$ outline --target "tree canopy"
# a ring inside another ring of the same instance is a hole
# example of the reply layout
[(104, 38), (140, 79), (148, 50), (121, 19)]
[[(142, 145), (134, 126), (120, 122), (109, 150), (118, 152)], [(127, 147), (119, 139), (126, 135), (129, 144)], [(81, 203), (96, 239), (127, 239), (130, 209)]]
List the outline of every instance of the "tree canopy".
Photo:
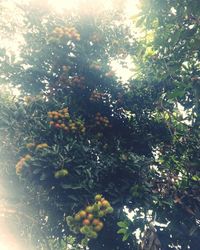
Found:
[[(127, 24), (121, 9), (97, 14), (72, 12), (61, 17), (52, 12), (29, 4), (16, 6), (16, 11), (22, 12), (21, 36), (23, 41), (17, 54), (11, 54), (2, 46), (0, 58), (2, 88), (0, 97), (1, 113), (0, 123), (2, 143), (0, 147), (2, 156), (1, 177), (10, 191), (10, 197), (3, 197), (12, 208), (13, 213), (20, 217), (24, 234), (29, 234), (37, 249), (113, 249), (111, 250), (140, 249), (198, 249), (200, 236), (200, 220), (199, 123), (200, 80), (199, 75), (199, 18), (198, 1), (175, 1), (141, 0), (139, 14), (131, 18), (132, 25)], [(131, 57), (135, 70), (134, 75), (125, 83), (110, 66), (116, 60), (124, 68), (127, 56)], [(5, 86), (19, 88), (20, 93), (18, 97), (5, 90)]]

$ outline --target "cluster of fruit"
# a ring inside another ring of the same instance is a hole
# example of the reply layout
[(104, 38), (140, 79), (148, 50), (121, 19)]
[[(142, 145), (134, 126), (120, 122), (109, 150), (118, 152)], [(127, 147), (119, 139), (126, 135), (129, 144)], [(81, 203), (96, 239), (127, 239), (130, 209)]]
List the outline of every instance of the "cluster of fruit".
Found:
[(79, 211), (75, 216), (68, 216), (67, 219), (67, 223), (71, 230), (75, 233), (80, 233), (84, 235), (85, 237), (82, 243), (87, 243), (89, 239), (93, 238), (97, 238), (98, 234), (103, 228), (104, 225), (100, 218), (102, 218), (109, 214), (113, 213), (113, 209), (108, 201), (102, 197), (103, 196), (99, 194), (95, 196), (95, 203), (92, 205), (87, 206), (84, 210)]
[(71, 27), (56, 27), (53, 32), (53, 35), (54, 33), (57, 37), (61, 38), (65, 36), (70, 37), (68, 38), (73, 39), (79, 41), (80, 39), (80, 35), (76, 29), (77, 28)]
[(18, 176), (21, 172), (24, 166), (24, 164), (30, 160), (31, 160), (32, 157), (28, 154), (26, 155), (20, 159), (16, 165), (16, 173)]
[(102, 116), (98, 111), (96, 114), (95, 121), (96, 119), (96, 124), (98, 125), (102, 125), (106, 127), (110, 127), (111, 129), (112, 126), (109, 121), (109, 120), (106, 116)]
[(95, 91), (93, 91), (90, 97), (90, 101), (96, 102), (102, 100), (106, 98), (108, 96), (104, 93), (102, 93)]
[(85, 131), (85, 127), (83, 121), (79, 120), (74, 121), (70, 119), (70, 117), (69, 113), (68, 108), (64, 108), (64, 109), (58, 111), (54, 111), (48, 112), (48, 117), (52, 120), (48, 123), (52, 126), (56, 128), (60, 128), (68, 132), (74, 132), (78, 131), (82, 133), (86, 132)]
[(72, 87), (84, 88), (85, 87), (84, 82), (84, 80), (85, 78), (81, 76), (76, 76), (72, 77), (69, 81), (69, 85)]

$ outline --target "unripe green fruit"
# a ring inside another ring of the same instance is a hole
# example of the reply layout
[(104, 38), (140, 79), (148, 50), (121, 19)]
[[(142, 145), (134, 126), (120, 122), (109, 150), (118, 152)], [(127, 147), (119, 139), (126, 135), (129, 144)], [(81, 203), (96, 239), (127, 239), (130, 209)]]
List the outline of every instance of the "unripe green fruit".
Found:
[(98, 217), (103, 217), (105, 215), (104, 211), (100, 211), (98, 215), (100, 216)]
[(81, 245), (84, 247), (86, 247), (88, 243), (88, 240), (89, 239), (85, 238), (81, 241)]
[(95, 211), (95, 212), (99, 211), (99, 207), (98, 204), (95, 204), (93, 207), (93, 211)]
[(74, 227), (72, 231), (76, 234), (80, 233), (79, 232), (79, 228), (75, 227)]
[(80, 232), (83, 234), (88, 234), (91, 230), (88, 226), (84, 226), (80, 228)]
[(111, 207), (106, 208), (105, 212), (106, 210), (106, 213), (110, 214), (113, 213), (114, 209), (110, 206)]
[(86, 235), (90, 238), (97, 238), (98, 235), (97, 234), (95, 231), (92, 231), (90, 232)]
[(59, 170), (54, 173), (54, 177), (57, 179), (64, 177), (68, 175), (68, 170), (66, 169), (62, 169), (60, 170)]
[(81, 216), (78, 214), (76, 214), (74, 218), (76, 222), (77, 221), (80, 221), (81, 220)]
[(73, 223), (74, 220), (72, 216), (67, 216), (66, 219), (66, 221), (68, 225)]

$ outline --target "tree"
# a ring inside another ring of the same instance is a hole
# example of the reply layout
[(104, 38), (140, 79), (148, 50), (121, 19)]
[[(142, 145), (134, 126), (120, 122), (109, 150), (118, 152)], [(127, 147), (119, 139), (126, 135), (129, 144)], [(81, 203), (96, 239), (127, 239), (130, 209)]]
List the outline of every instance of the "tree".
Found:
[[(21, 97), (9, 106), (4, 100), (1, 105), (2, 128), (6, 131), (5, 145), (8, 149), (12, 143), (16, 164), (16, 173), (24, 187), (26, 207), (34, 209), (33, 218), (37, 221), (39, 230), (47, 241), (46, 247), (50, 249), (55, 239), (65, 240), (68, 235), (74, 235), (78, 243), (87, 244), (90, 249), (137, 249), (137, 243), (132, 234), (137, 229), (143, 232), (146, 225), (150, 225), (143, 238), (143, 249), (147, 248), (147, 242), (154, 236), (152, 247), (160, 248), (159, 239), (164, 249), (168, 249), (169, 245), (195, 246), (198, 241), (199, 229), (196, 223), (199, 205), (198, 200), (198, 173), (196, 165), (188, 170), (191, 155), (195, 160), (198, 156), (198, 136), (196, 128), (196, 116), (192, 118), (194, 122), (190, 127), (180, 121), (174, 106), (175, 101), (173, 96), (166, 98), (170, 91), (177, 91), (169, 77), (149, 77), (149, 65), (153, 67), (155, 55), (142, 54), (141, 49), (148, 45), (141, 41), (131, 42), (129, 30), (123, 23), (119, 24), (120, 13), (111, 13), (106, 19), (87, 15), (74, 15), (59, 19), (52, 14), (24, 8), (25, 27), (24, 38), (26, 42), (20, 52), (19, 60), (9, 61), (5, 49), (2, 53), (1, 68), (4, 72), (3, 80), (21, 87)], [(110, 66), (111, 60), (121, 58), (126, 54), (140, 56), (137, 60), (145, 70), (140, 67), (138, 77), (125, 84), (115, 75)], [(171, 223), (162, 231), (155, 232), (155, 226), (149, 223), (156, 215), (158, 222)], [(123, 207), (135, 212), (133, 221), (128, 220)], [(187, 98), (185, 94), (177, 100), (183, 105)], [(162, 72), (159, 63), (157, 72)], [(11, 173), (15, 172), (11, 163)], [(89, 232), (91, 224), (94, 232)], [(37, 233), (34, 239), (39, 239)]]
[[(152, 83), (159, 82), (163, 82), (163, 91), (157, 104), (157, 108), (156, 117), (166, 122), (173, 139), (170, 143), (160, 145), (158, 150), (160, 166), (159, 172), (167, 179), (170, 177), (171, 181), (164, 181), (165, 185), (159, 184), (161, 189), (165, 194), (163, 198), (163, 202), (167, 201), (169, 206), (164, 208), (163, 203), (160, 209), (162, 210), (162, 218), (166, 216), (170, 222), (169, 227), (158, 235), (162, 240), (164, 249), (170, 244), (173, 245), (178, 244), (185, 250), (189, 244), (192, 249), (198, 249), (197, 245), (199, 241), (199, 226), (198, 222), (200, 205), (197, 201), (199, 196), (198, 188), (199, 184), (199, 172), (197, 168), (199, 164), (199, 100), (199, 85), (198, 81), (199, 69), (199, 27), (198, 22), (199, 10), (197, 7), (199, 1), (141, 1), (142, 6), (140, 14), (135, 18), (136, 26), (143, 30), (143, 37), (137, 38), (138, 44), (137, 54), (134, 61), (139, 64), (138, 77)], [(166, 183), (171, 186), (166, 188)], [(170, 240), (170, 232), (172, 236)]]

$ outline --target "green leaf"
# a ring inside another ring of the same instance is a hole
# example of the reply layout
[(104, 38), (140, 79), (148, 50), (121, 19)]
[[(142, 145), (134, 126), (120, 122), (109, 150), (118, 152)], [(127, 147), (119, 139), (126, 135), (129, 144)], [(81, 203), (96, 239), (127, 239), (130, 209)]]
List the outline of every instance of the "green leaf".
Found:
[(168, 94), (168, 98), (172, 99), (178, 97), (183, 97), (185, 93), (185, 89), (177, 89), (172, 92)]
[(196, 181), (200, 181), (200, 176), (194, 175), (193, 177), (192, 175), (192, 180)]
[(80, 186), (75, 186), (68, 184), (61, 184), (61, 187), (64, 189), (73, 189), (74, 190), (83, 188)]
[(48, 177), (45, 173), (41, 173), (43, 174), (40, 176), (40, 181), (43, 181), (47, 179)]
[(192, 49), (195, 50), (199, 50), (200, 48), (200, 40), (198, 39), (194, 41), (191, 45)]
[(118, 226), (123, 228), (128, 226), (126, 222), (125, 221), (121, 221), (117, 223)]
[(122, 241), (126, 241), (128, 239), (129, 235), (128, 233), (124, 235), (122, 239)]
[(120, 234), (124, 234), (128, 231), (124, 228), (122, 228), (118, 230), (117, 233)]
[(141, 16), (137, 21), (135, 25), (137, 26), (135, 27), (138, 27), (142, 25), (142, 22), (143, 24), (146, 18), (145, 14), (144, 16)]
[(40, 171), (41, 173), (41, 168), (38, 168), (34, 170), (33, 173), (33, 174), (37, 175)]
[(171, 36), (171, 41), (172, 45), (175, 45), (178, 41), (180, 37), (181, 33), (181, 30), (176, 30), (172, 37)]

